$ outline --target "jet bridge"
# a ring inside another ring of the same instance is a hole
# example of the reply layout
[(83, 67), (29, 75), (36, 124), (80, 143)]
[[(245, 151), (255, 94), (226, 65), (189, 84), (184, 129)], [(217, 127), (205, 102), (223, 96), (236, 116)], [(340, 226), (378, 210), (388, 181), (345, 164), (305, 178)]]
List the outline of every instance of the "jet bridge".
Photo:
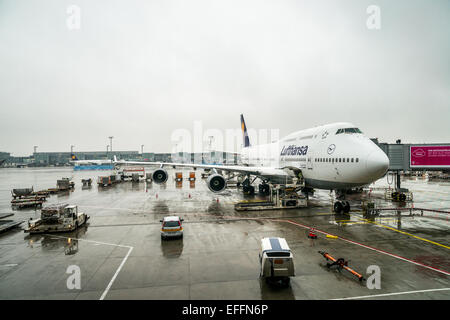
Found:
[(387, 155), (390, 161), (389, 171), (441, 171), (450, 170), (450, 143), (434, 144), (409, 144), (395, 143), (397, 144), (380, 143), (375, 139), (374, 141)]
[(396, 173), (396, 185), (397, 189), (400, 189), (400, 172), (415, 171), (450, 171), (450, 143), (418, 144), (402, 144), (400, 139), (396, 141), (398, 142), (394, 144), (384, 143), (378, 143), (378, 139), (372, 139), (387, 155), (390, 162), (388, 170)]

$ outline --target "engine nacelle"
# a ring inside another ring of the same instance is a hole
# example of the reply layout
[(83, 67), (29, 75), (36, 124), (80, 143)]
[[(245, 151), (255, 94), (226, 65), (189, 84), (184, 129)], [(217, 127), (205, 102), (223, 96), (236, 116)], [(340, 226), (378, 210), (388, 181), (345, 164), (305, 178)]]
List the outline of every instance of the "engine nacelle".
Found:
[(213, 174), (209, 176), (206, 182), (208, 187), (212, 192), (217, 193), (222, 191), (226, 189), (227, 184), (225, 179), (222, 175), (218, 174)]
[(168, 174), (167, 171), (161, 168), (156, 170), (155, 170), (152, 175), (152, 179), (155, 183), (160, 184), (164, 183), (166, 182), (168, 178)]

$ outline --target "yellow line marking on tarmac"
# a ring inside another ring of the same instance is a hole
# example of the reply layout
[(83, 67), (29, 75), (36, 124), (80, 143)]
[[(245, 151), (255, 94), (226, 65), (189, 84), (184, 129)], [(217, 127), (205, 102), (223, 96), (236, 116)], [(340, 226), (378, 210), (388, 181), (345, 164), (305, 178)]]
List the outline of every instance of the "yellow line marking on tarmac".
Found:
[(338, 222), (341, 224), (346, 225), (361, 224), (368, 224), (368, 222), (362, 221), (355, 221), (351, 222)]
[(428, 242), (435, 245), (440, 246), (447, 249), (450, 249), (450, 247), (424, 238), (419, 237), (409, 233), (399, 230), (395, 228), (384, 225), (383, 224), (372, 221), (370, 221), (366, 219), (361, 219), (368, 222), (382, 227), (390, 230), (395, 231), (402, 234), (415, 238), (423, 241)]

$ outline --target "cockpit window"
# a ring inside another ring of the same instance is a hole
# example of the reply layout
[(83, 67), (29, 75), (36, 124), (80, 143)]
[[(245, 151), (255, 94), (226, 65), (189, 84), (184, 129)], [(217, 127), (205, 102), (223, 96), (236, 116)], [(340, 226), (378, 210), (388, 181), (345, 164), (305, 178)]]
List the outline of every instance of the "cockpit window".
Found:
[(361, 133), (362, 135), (362, 131), (358, 128), (341, 128), (343, 129), (338, 129), (336, 133), (337, 134), (348, 133), (346, 134), (351, 133)]

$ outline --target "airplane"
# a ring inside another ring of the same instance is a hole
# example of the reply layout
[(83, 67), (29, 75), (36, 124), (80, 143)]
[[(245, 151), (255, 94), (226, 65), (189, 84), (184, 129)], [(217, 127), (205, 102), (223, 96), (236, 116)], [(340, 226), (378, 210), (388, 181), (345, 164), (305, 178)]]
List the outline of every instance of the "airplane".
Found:
[(98, 160), (79, 160), (76, 156), (76, 155), (72, 153), (71, 156), (71, 160), (68, 162), (73, 163), (76, 165), (96, 165), (109, 164), (113, 164), (113, 160), (108, 159)]
[[(243, 190), (251, 193), (254, 189), (249, 182), (249, 177), (253, 176), (262, 180), (262, 189), (268, 191), (267, 183), (285, 184), (295, 178), (304, 178), (304, 190), (323, 189), (341, 193), (339, 197), (343, 199), (345, 190), (365, 186), (384, 176), (388, 170), (389, 160), (386, 154), (372, 141), (363, 134), (360, 129), (351, 123), (345, 122), (332, 123), (292, 133), (276, 142), (255, 146), (251, 145), (243, 115), (241, 113), (241, 126), (243, 137), (243, 146), (241, 156), (242, 165), (207, 165), (187, 163), (142, 162), (134, 161), (114, 161), (115, 164), (150, 165), (161, 166), (152, 174), (153, 181), (157, 183), (163, 183), (167, 181), (168, 175), (163, 166), (200, 168), (209, 169), (213, 171), (207, 180), (207, 186), (213, 192), (217, 193), (226, 189), (226, 178), (218, 172), (236, 173), (247, 177), (243, 184)], [(349, 212), (350, 208), (348, 201), (340, 200), (335, 202), (334, 208), (335, 212)]]

